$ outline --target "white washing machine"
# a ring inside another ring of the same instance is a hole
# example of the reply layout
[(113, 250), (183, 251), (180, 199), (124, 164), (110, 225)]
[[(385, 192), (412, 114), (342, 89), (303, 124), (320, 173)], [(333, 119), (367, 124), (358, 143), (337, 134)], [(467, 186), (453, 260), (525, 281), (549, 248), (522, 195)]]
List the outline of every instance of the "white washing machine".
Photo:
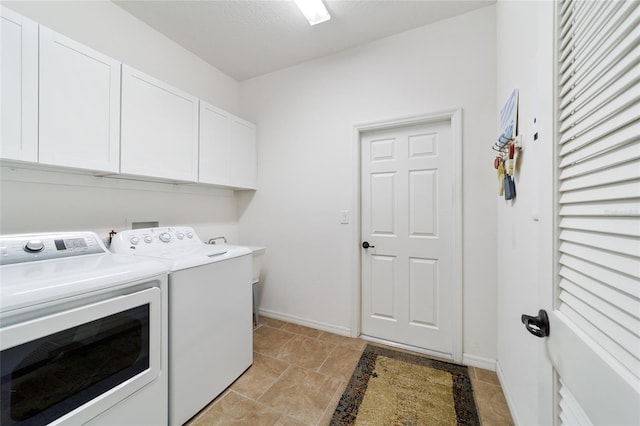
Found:
[(89, 232), (29, 234), (0, 236), (0, 425), (164, 425), (168, 420), (167, 334), (168, 330), (167, 267), (156, 261), (138, 262), (128, 257), (115, 255), (108, 251), (96, 234)]
[(252, 251), (245, 247), (206, 244), (199, 238), (191, 227), (160, 227), (120, 231), (113, 240), (110, 248), (114, 253), (161, 260), (170, 269), (169, 278), (169, 425), (181, 425), (195, 415), (242, 374), (253, 363), (252, 316)]

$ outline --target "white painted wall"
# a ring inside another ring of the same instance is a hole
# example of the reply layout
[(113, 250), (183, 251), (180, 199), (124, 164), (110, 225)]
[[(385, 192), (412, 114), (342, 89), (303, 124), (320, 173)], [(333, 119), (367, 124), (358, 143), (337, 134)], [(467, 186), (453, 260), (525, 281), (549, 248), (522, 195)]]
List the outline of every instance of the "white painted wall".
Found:
[[(120, 230), (126, 227), (127, 219), (159, 219), (162, 225), (194, 225), (202, 238), (224, 235), (233, 242), (237, 237), (237, 213), (233, 192), (229, 190), (194, 190), (169, 184), (138, 184), (60, 173), (49, 174), (23, 170), (16, 172), (3, 168), (0, 183), (0, 233), (66, 230), (94, 230), (102, 235), (112, 229)], [(3, 1), (3, 5), (77, 41), (233, 113), (237, 113), (238, 83), (109, 1), (72, 1), (54, 2)]]
[[(548, 424), (550, 406), (550, 378), (545, 365), (544, 342), (528, 333), (519, 320), (522, 313), (534, 315), (550, 300), (552, 255), (550, 234), (552, 229), (552, 139), (553, 121), (552, 110), (553, 98), (552, 75), (553, 41), (552, 2), (499, 0), (496, 6), (498, 67), (497, 72), (497, 95), (496, 116), (514, 87), (519, 89), (519, 131), (523, 139), (523, 150), (516, 179), (517, 196), (514, 202), (497, 199), (498, 249), (498, 373), (515, 422), (523, 425)], [(539, 140), (534, 142), (533, 135), (539, 132)]]
[(34, 232), (89, 230), (96, 232), (104, 238), (109, 231), (126, 229), (131, 221), (159, 220), (161, 226), (192, 225), (200, 237), (206, 239), (224, 234), (230, 241), (237, 241), (237, 212), (233, 191), (228, 190), (147, 182), (139, 182), (47, 171), (38, 171), (1, 167), (0, 172), (0, 234)]
[(339, 223), (339, 210), (353, 210), (356, 194), (353, 170), (357, 163), (353, 130), (354, 124), (421, 114), (459, 107), (463, 107), (463, 204), (464, 354), (467, 361), (489, 362), (496, 359), (496, 219), (495, 183), (490, 146), (496, 130), (496, 74), (495, 10), (494, 6), (404, 33), (312, 62), (239, 83), (241, 112), (258, 125), (258, 192), (238, 195), (241, 243), (267, 246), (260, 306), (264, 313), (345, 333), (351, 332), (353, 311), (352, 291), (359, 260), (354, 254), (353, 240), (360, 230)]

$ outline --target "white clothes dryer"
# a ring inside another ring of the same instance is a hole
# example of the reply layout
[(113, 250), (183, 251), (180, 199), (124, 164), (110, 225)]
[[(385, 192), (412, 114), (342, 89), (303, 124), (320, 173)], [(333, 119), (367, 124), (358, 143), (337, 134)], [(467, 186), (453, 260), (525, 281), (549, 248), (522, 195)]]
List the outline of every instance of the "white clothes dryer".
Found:
[(167, 423), (168, 384), (167, 363), (167, 269), (162, 263), (150, 260), (141, 262), (109, 252), (97, 235), (91, 232), (0, 235), (0, 425), (161, 425)]
[(252, 306), (252, 251), (245, 247), (205, 244), (190, 226), (137, 229), (119, 232), (112, 241), (111, 249), (114, 253), (161, 260), (168, 268), (169, 272), (169, 425), (181, 425), (196, 414), (240, 376), (253, 363)]

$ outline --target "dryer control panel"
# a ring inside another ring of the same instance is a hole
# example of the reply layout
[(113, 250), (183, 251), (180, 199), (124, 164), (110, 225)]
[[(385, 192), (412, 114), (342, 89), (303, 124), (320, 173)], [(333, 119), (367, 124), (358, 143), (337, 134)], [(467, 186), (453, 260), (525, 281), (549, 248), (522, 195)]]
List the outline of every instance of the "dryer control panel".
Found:
[(69, 232), (67, 233), (17, 234), (0, 236), (0, 265), (28, 262), (100, 253), (109, 252), (97, 235), (92, 232)]

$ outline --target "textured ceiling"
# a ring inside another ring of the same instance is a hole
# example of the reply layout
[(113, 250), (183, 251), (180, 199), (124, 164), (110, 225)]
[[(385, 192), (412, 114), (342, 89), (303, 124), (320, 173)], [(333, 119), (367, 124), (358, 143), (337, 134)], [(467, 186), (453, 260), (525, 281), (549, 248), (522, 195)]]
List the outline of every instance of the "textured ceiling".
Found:
[(332, 20), (311, 27), (291, 0), (238, 0), (180, 1), (153, 0), (148, 1), (113, 1), (119, 6), (233, 78), (240, 81), (340, 51), (361, 44), (441, 20), (495, 3), (495, 0), (450, 0), (446, 1), (424, 0), (409, 1), (391, 0), (324, 0)]

